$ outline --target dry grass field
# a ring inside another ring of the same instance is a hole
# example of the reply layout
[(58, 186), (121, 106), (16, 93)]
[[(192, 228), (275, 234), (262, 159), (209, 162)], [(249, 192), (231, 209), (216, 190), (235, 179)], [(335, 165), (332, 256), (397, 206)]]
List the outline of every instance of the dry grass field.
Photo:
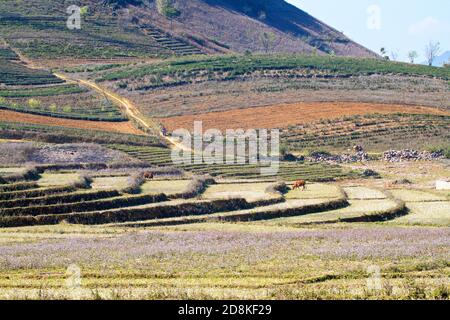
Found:
[(308, 124), (322, 120), (329, 120), (338, 119), (344, 116), (350, 117), (355, 115), (378, 114), (395, 114), (399, 113), (412, 114), (450, 115), (450, 112), (426, 107), (398, 105), (382, 104), (350, 103), (295, 103), (297, 104), (280, 105), (242, 109), (238, 109), (231, 111), (218, 112), (166, 118), (160, 118), (161, 122), (171, 131), (182, 128), (192, 131), (194, 121), (202, 121), (204, 130), (211, 129), (218, 129), (224, 131), (228, 129), (271, 128), (283, 128), (294, 125)]

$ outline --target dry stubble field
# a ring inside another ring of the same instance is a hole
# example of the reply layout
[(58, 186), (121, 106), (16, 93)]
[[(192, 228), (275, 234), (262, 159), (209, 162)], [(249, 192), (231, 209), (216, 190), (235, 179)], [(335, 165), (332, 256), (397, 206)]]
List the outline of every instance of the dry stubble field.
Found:
[(171, 131), (181, 128), (186, 128), (193, 131), (193, 121), (202, 121), (204, 130), (215, 128), (220, 130), (233, 129), (266, 128), (283, 128), (293, 125), (309, 124), (315, 122), (326, 119), (331, 120), (340, 118), (344, 116), (350, 117), (355, 115), (407, 113), (414, 114), (450, 115), (448, 111), (441, 110), (428, 107), (385, 104), (351, 103), (344, 103), (340, 102), (332, 103), (317, 103), (301, 103), (242, 109), (237, 109), (230, 111), (217, 112), (193, 115), (186, 115), (160, 119), (164, 125)]

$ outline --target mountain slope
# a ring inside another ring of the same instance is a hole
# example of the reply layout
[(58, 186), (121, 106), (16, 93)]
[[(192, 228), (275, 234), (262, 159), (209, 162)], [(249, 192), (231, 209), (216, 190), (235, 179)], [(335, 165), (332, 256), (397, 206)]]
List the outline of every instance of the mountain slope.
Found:
[(80, 0), (76, 4), (90, 8), (83, 18), (81, 30), (69, 30), (66, 25), (68, 6), (74, 4), (67, 1), (50, 0), (45, 2), (38, 0), (30, 0), (26, 2), (0, 2), (0, 35), (10, 44), (32, 58), (52, 59), (59, 58), (101, 58), (138, 57), (242, 52), (265, 53), (279, 52), (284, 53), (334, 54), (343, 56), (376, 57), (374, 53), (352, 41), (339, 32), (297, 8), (281, 0), (174, 0), (171, 6), (173, 10), (172, 15), (157, 6), (156, 0), (106, 0), (102, 1)]
[(150, 10), (141, 10), (142, 7), (136, 8), (135, 13), (140, 14), (143, 19), (148, 18), (148, 21), (181, 36), (189, 37), (189, 33), (200, 35), (203, 39), (215, 41), (236, 52), (244, 52), (248, 50), (254, 52), (279, 52), (290, 53), (294, 52), (307, 53), (333, 53), (340, 55), (372, 57), (376, 55), (365, 48), (353, 42), (339, 32), (294, 6), (282, 0), (178, 0), (173, 5), (179, 10), (180, 14), (177, 18), (170, 20), (157, 13), (154, 2), (149, 5)]

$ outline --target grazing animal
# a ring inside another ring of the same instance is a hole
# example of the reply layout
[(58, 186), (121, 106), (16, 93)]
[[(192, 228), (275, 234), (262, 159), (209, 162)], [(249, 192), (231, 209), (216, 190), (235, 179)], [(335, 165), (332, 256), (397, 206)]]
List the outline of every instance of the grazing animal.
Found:
[(149, 172), (144, 172), (144, 179), (148, 180), (152, 180), (154, 177), (153, 173)]
[(306, 181), (304, 180), (299, 180), (295, 182), (293, 186), (293, 190), (294, 190), (298, 189), (303, 188), (303, 190), (306, 190)]

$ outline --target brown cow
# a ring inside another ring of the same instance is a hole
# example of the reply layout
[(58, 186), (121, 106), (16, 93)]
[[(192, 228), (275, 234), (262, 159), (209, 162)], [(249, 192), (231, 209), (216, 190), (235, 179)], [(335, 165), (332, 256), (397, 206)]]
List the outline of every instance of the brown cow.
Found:
[(145, 171), (143, 175), (144, 179), (148, 180), (152, 180), (154, 177), (153, 173), (147, 171), (146, 173)]
[(298, 189), (303, 188), (303, 191), (306, 190), (306, 181), (304, 180), (298, 180), (294, 183), (293, 187), (293, 191), (294, 190)]

